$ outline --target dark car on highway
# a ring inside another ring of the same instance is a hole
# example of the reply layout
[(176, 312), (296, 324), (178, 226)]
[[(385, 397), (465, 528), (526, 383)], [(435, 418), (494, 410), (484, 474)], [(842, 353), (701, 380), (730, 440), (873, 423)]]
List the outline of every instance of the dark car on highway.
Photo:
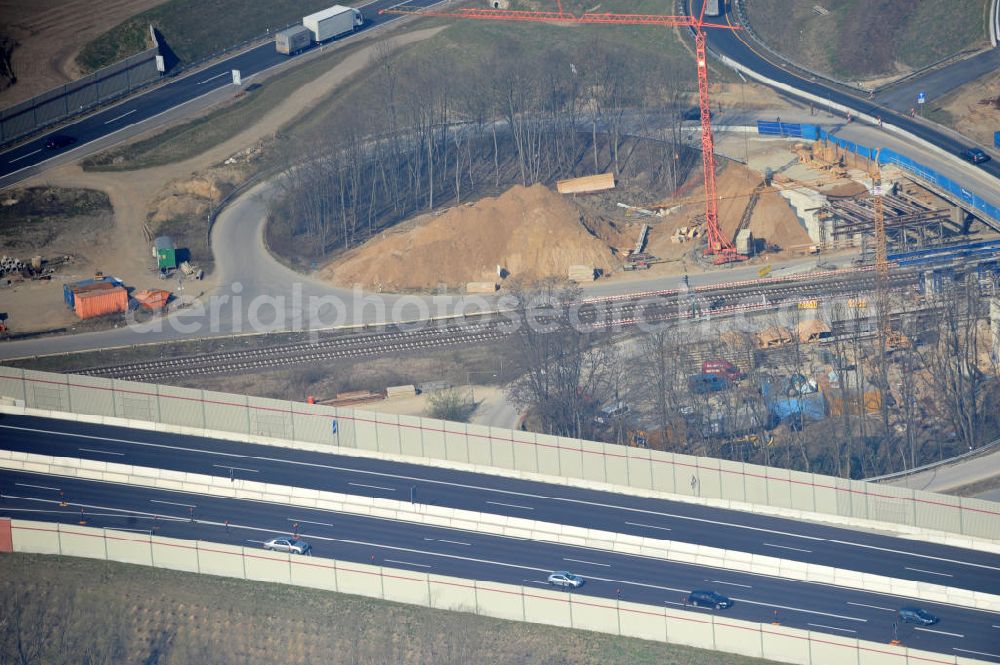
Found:
[(986, 162), (992, 158), (979, 148), (969, 148), (961, 153), (962, 157), (966, 160), (974, 164), (978, 164)]
[(903, 607), (898, 610), (899, 620), (904, 623), (912, 623), (926, 626), (935, 624), (939, 622), (938, 617), (923, 609), (918, 607)]
[(73, 144), (77, 141), (74, 137), (66, 135), (57, 134), (50, 137), (46, 142), (45, 147), (50, 150), (59, 149)]
[(715, 591), (705, 590), (692, 590), (687, 599), (688, 604), (700, 607), (710, 607), (716, 609), (727, 609), (733, 605), (733, 601), (728, 597)]

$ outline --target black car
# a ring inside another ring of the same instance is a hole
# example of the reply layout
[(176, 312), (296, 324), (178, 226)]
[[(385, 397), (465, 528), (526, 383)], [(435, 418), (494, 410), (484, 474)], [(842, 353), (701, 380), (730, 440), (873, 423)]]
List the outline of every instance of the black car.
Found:
[(46, 142), (45, 147), (48, 149), (59, 149), (74, 144), (77, 140), (72, 136), (56, 134), (50, 137)]
[(969, 148), (961, 153), (962, 157), (966, 160), (974, 164), (978, 164), (986, 162), (992, 158), (979, 148)]
[(923, 609), (918, 607), (903, 607), (898, 610), (899, 620), (904, 623), (913, 623), (925, 626), (929, 625), (933, 625), (939, 622), (938, 617)]
[(688, 597), (687, 602), (692, 605), (702, 607), (711, 607), (715, 609), (725, 609), (732, 606), (733, 602), (730, 598), (714, 591), (706, 590), (693, 590)]

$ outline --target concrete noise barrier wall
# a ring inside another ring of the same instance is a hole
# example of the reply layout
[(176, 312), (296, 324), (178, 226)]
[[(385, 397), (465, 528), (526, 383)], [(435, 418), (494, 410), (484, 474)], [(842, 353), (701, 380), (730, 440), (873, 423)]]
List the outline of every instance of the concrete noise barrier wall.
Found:
[(0, 534), (9, 528), (14, 552), (63, 555), (99, 559), (249, 580), (295, 585), (451, 611), (600, 632), (805, 665), (849, 664), (880, 665), (965, 665), (981, 661), (785, 627), (730, 619), (718, 614), (684, 611), (547, 589), (472, 580), (329, 559), (297, 556), (211, 542), (178, 540), (149, 534), (17, 520), (0, 520)]
[(0, 450), (0, 468), (182, 492), (311, 508), (329, 511), (530, 540), (634, 555), (699, 566), (764, 575), (963, 606), (1000, 613), (1000, 596), (936, 584), (906, 580), (732, 550), (505, 516), (430, 505), (415, 505), (410, 502), (279, 485), (263, 482), (97, 461)]
[(769, 467), (491, 427), (175, 387), (0, 367), (0, 395), (26, 408), (75, 414), (81, 419), (112, 418), (136, 427), (341, 453), (405, 457), (413, 461), (587, 487), (705, 503), (730, 508), (814, 519), (854, 526), (890, 526), (900, 535), (933, 539), (934, 534), (959, 534), (964, 538), (946, 537), (946, 541), (957, 546), (982, 546), (974, 538), (994, 544), (1000, 531), (1000, 507), (995, 503)]
[(158, 47), (153, 47), (74, 81), (54, 88), (25, 101), (0, 111), (0, 144), (5, 144), (71, 117), (124, 96), (160, 77), (160, 72), (157, 66)]

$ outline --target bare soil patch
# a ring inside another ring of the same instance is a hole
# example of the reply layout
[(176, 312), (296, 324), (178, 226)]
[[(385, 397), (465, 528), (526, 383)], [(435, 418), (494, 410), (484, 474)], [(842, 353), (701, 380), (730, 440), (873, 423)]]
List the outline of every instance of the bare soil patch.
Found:
[(425, 215), (390, 230), (331, 264), (320, 275), (338, 285), (359, 285), (378, 291), (428, 290), (443, 285), (456, 288), (473, 281), (492, 281), (497, 279), (497, 265), (505, 268), (512, 276), (531, 281), (547, 277), (566, 277), (569, 266), (579, 264), (592, 266), (609, 271), (621, 265), (605, 242), (588, 228), (601, 224), (600, 219), (586, 224), (582, 211), (569, 200), (540, 185), (528, 187), (515, 186), (500, 196), (449, 209), (440, 215)]
[(130, 17), (159, 4), (165, 0), (102, 0), (96, 4), (91, 0), (0, 0), (0, 14), (3, 18), (2, 35), (16, 40), (17, 45), (12, 52), (11, 61), (16, 83), (0, 92), (0, 106), (10, 106), (52, 88), (80, 77), (81, 73), (75, 63), (76, 53), (92, 39)]
[(929, 117), (949, 126), (985, 146), (993, 146), (993, 132), (1000, 130), (1000, 71), (996, 71), (966, 84), (941, 99), (937, 100), (929, 111)]

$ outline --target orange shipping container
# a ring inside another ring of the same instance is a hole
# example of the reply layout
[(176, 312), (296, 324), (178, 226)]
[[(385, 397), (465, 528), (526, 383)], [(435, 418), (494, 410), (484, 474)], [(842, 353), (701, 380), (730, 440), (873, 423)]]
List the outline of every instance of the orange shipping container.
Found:
[(79, 318), (86, 319), (113, 313), (126, 312), (128, 308), (128, 295), (125, 288), (120, 286), (108, 290), (79, 293), (75, 295), (75, 312)]

